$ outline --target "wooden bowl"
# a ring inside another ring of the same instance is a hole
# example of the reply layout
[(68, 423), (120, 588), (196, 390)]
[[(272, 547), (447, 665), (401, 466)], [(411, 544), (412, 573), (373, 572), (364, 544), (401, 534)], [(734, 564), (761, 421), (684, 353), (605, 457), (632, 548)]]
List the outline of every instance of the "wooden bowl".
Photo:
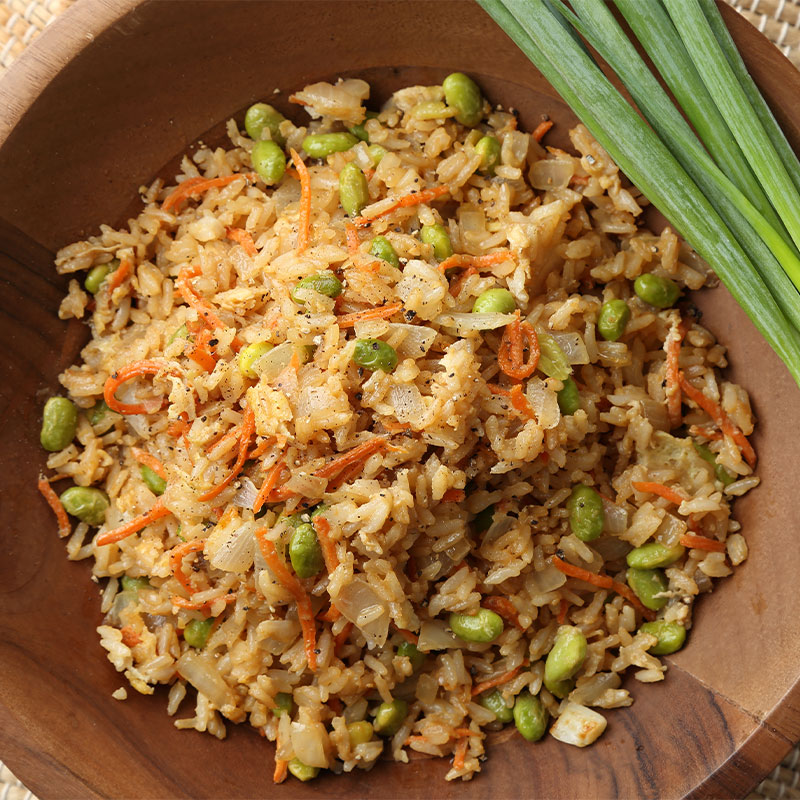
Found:
[[(590, 749), (578, 750), (550, 739), (532, 746), (510, 733), (492, 744), (482, 773), (469, 783), (444, 783), (445, 760), (416, 760), (408, 765), (381, 763), (371, 772), (271, 787), (272, 747), (245, 725), (231, 726), (225, 743), (198, 733), (177, 732), (165, 712), (164, 693), (117, 702), (109, 696), (122, 682), (98, 644), (99, 600), (86, 563), (68, 563), (50, 512), (35, 491), (36, 476), (46, 460), (37, 443), (42, 398), (57, 386), (57, 374), (75, 360), (87, 333), (80, 322), (61, 323), (55, 314), (68, 281), (54, 274), (53, 250), (96, 230), (99, 222), (122, 221), (137, 208), (136, 191), (198, 139), (214, 140), (224, 120), (263, 97), (287, 110), (286, 96), (309, 81), (356, 74), (370, 80), (378, 100), (409, 82), (438, 82), (454, 68), (474, 74), (492, 101), (516, 107), (529, 131), (544, 112), (556, 120), (561, 137), (574, 119), (547, 84), (476, 4), (459, 0), (204, 2), (138, 2), (134, 0), (82, 0), (41, 36), (0, 84), (0, 232), (2, 376), (0, 547), (0, 753), (15, 773), (41, 797), (314, 797), (390, 796), (598, 798), (605, 797), (742, 797), (800, 739), (800, 552), (793, 480), (800, 469), (800, 395), (787, 372), (723, 288), (698, 295), (709, 326), (730, 350), (730, 377), (750, 390), (760, 422), (755, 437), (763, 486), (735, 505), (752, 551), (748, 561), (701, 602), (687, 648), (671, 658), (666, 682), (648, 687), (628, 680), (636, 701), (632, 708), (610, 712), (608, 732)], [(800, 76), (771, 44), (725, 6), (726, 16), (754, 74), (795, 145), (800, 141)]]

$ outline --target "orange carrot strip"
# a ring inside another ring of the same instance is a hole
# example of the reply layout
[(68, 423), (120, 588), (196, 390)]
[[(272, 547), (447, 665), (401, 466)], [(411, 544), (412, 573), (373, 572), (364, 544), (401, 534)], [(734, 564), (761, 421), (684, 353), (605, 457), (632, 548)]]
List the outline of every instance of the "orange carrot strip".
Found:
[(512, 406), (524, 417), (535, 420), (536, 416), (532, 406), (523, 392), (521, 384), (515, 384), (511, 389), (509, 395)]
[(460, 293), (463, 286), (466, 281), (471, 275), (478, 274), (478, 269), (472, 266), (469, 266), (461, 273), (459, 277), (450, 284), (449, 291), (452, 297), (457, 297)]
[(376, 436), (344, 453), (336, 457), (318, 469), (313, 473), (316, 477), (325, 478), (330, 478), (336, 476), (346, 467), (357, 462), (361, 462), (365, 461), (373, 454), (387, 448), (388, 442), (384, 437)]
[(39, 491), (47, 502), (55, 514), (58, 522), (58, 535), (62, 538), (68, 536), (72, 532), (68, 516), (58, 496), (44, 476), (40, 476), (37, 485)]
[(290, 148), (290, 155), (299, 176), (301, 187), (301, 193), (299, 217), (299, 227), (296, 252), (300, 254), (306, 250), (310, 243), (311, 203), (312, 199), (310, 177), (308, 169), (296, 151)]
[(330, 480), (327, 487), (327, 492), (333, 492), (342, 486), (355, 480), (360, 474), (362, 470), (362, 465), (360, 462), (356, 462), (349, 466), (351, 467), (345, 469), (336, 477)]
[(452, 268), (466, 267), (477, 268), (487, 267), (513, 259), (513, 254), (507, 248), (490, 253), (478, 256), (466, 254), (455, 254), (445, 259), (439, 264), (438, 269), (443, 273)]
[(243, 466), (247, 458), (247, 452), (249, 448), (249, 443), (255, 429), (254, 411), (248, 406), (245, 411), (240, 430), (240, 441), (239, 452), (231, 471), (222, 482), (198, 498), (202, 503), (212, 499), (221, 493), (225, 487), (229, 485), (239, 473)]
[(380, 213), (372, 217), (358, 217), (354, 218), (353, 222), (357, 228), (368, 226), (376, 220), (386, 216), (393, 212), (399, 208), (405, 208), (429, 202), (449, 192), (449, 187), (445, 185), (433, 187), (418, 192), (414, 192), (396, 199), (394, 203), (388, 208)]
[(347, 622), (340, 633), (334, 637), (334, 652), (337, 653), (340, 648), (348, 639), (353, 627), (353, 622)]
[(177, 186), (162, 203), (162, 210), (169, 211), (191, 197), (198, 196), (213, 188), (221, 188), (242, 177), (249, 181), (255, 181), (258, 177), (256, 173), (237, 173), (232, 175), (208, 179), (200, 177), (188, 179)]
[[(178, 290), (185, 302), (197, 312), (203, 322), (210, 330), (223, 329), (227, 327), (209, 301), (199, 295), (194, 288), (191, 282), (192, 278), (197, 277), (200, 273), (200, 267), (186, 267), (181, 270), (175, 283)], [(237, 352), (243, 345), (237, 334), (231, 342), (232, 349)]]
[(206, 329), (197, 334), (194, 342), (190, 342), (186, 349), (186, 355), (201, 367), (206, 372), (212, 372), (216, 366), (217, 362), (214, 354), (210, 348), (209, 343), (213, 335), (210, 330)]
[(457, 738), (474, 736), (479, 734), (469, 728), (465, 727), (454, 728), (451, 735), (453, 738)]
[(726, 549), (726, 543), (703, 536), (694, 534), (684, 534), (679, 538), (679, 542), (682, 546), (693, 549), (697, 549), (712, 552), (724, 552)]
[(340, 328), (346, 328), (353, 327), (356, 322), (368, 320), (381, 319), (385, 319), (390, 317), (402, 310), (402, 303), (397, 302), (361, 311), (343, 315), (337, 318), (337, 323)]
[(554, 123), (550, 120), (546, 120), (539, 123), (534, 129), (532, 133), (532, 137), (538, 142), (540, 142), (548, 131), (553, 127)]
[(209, 454), (223, 443), (227, 443), (233, 440), (238, 440), (240, 436), (241, 432), (240, 426), (234, 426), (233, 428), (220, 436), (211, 440), (208, 445), (206, 445), (205, 450), (206, 454)]
[(417, 645), (419, 637), (411, 631), (404, 629), (396, 628), (397, 632), (411, 644)]
[[(188, 610), (194, 610), (204, 612), (207, 616), (210, 611), (211, 606), (221, 598), (216, 598), (202, 602), (190, 600), (176, 595), (171, 597), (170, 601), (174, 606)], [(228, 605), (236, 600), (236, 594), (228, 594), (221, 597)]]
[(108, 279), (107, 285), (109, 294), (113, 293), (114, 290), (119, 287), (132, 270), (132, 263), (126, 259), (121, 261), (120, 265)]
[(577, 578), (600, 588), (612, 590), (627, 600), (648, 619), (654, 619), (654, 613), (646, 609), (634, 592), (626, 585), (614, 580), (608, 576), (596, 574), (562, 560), (557, 555), (553, 555), (551, 559), (552, 564), (560, 571), (570, 577)]
[(233, 227), (226, 227), (226, 238), (239, 244), (250, 256), (255, 256), (259, 254), (251, 234), (245, 229)]
[(386, 419), (381, 421), (381, 423), (386, 430), (395, 433), (406, 431), (411, 429), (410, 423), (401, 423), (393, 420)]
[(275, 487), (285, 466), (283, 459), (281, 457), (270, 469), (253, 503), (253, 509), (254, 513), (258, 513), (261, 509), (272, 491)]
[(661, 483), (645, 481), (632, 481), (631, 484), (637, 491), (652, 493), (664, 498), (673, 503), (679, 505), (686, 500), (689, 499), (680, 493)]
[(723, 440), (724, 436), (721, 432), (708, 426), (692, 425), (689, 428), (690, 435), (707, 439), (713, 441)]
[(560, 602), (559, 612), (557, 616), (557, 620), (560, 625), (564, 624), (566, 617), (570, 604), (569, 600), (563, 599)]
[(689, 383), (681, 371), (679, 377), (680, 388), (691, 400), (710, 416), (715, 423), (725, 434), (730, 436), (741, 450), (744, 458), (751, 467), (755, 466), (757, 458), (756, 453), (744, 434), (727, 415), (720, 405)]
[(188, 415), (186, 412), (182, 412), (179, 418), (169, 424), (166, 431), (168, 435), (176, 439), (180, 438), (185, 434), (189, 427), (188, 419)]
[(446, 490), (442, 497), (440, 502), (445, 503), (459, 503), (463, 502), (466, 496), (465, 492), (460, 489), (451, 488), (451, 489)]
[(514, 678), (518, 674), (520, 667), (518, 666), (509, 671), (477, 684), (472, 687), (471, 694), (473, 697), (498, 686), (508, 682)]
[(139, 644), (142, 640), (132, 625), (126, 625), (120, 629), (122, 636), (122, 643), (127, 647), (131, 648)]
[(454, 751), (453, 768), (459, 770), (463, 768), (465, 763), (466, 755), (468, 744), (468, 738), (460, 738), (456, 744)]
[(199, 590), (194, 588), (189, 579), (183, 571), (182, 564), (183, 558), (187, 555), (194, 552), (202, 551), (205, 545), (205, 540), (191, 540), (177, 545), (171, 550), (169, 562), (173, 575), (186, 590), (191, 594)]
[(132, 447), (132, 454), (137, 462), (148, 467), (160, 477), (166, 481), (167, 476), (166, 469), (160, 460), (151, 454), (137, 447)]
[(272, 440), (268, 438), (256, 445), (247, 455), (247, 460), (254, 460), (263, 455), (273, 442)]
[(316, 631), (310, 598), (298, 580), (287, 568), (278, 555), (274, 542), (267, 538), (267, 528), (265, 527), (256, 531), (256, 538), (265, 561), (276, 578), (293, 596), (297, 604), (297, 611), (303, 634), (304, 647), (309, 669), (313, 672), (317, 670), (316, 647)]
[(671, 328), (666, 338), (664, 347), (666, 352), (665, 371), (665, 390), (668, 420), (672, 428), (679, 426), (682, 422), (681, 409), (682, 398), (679, 382), (679, 359), (682, 341), (685, 334), (685, 329), (681, 321), (677, 320)]
[(335, 545), (330, 535), (330, 524), (327, 519), (321, 516), (317, 516), (313, 518), (312, 523), (322, 550), (325, 563), (328, 574), (330, 574), (339, 566), (339, 560)]
[(288, 761), (284, 759), (278, 759), (276, 756), (275, 763), (275, 767), (273, 775), (273, 782), (276, 784), (280, 784), (286, 779), (288, 772)]
[(163, 505), (163, 501), (160, 496), (149, 511), (120, 526), (117, 528), (99, 535), (95, 543), (99, 546), (115, 543), (141, 530), (157, 520), (169, 515), (171, 512)]
[(116, 398), (115, 393), (120, 386), (132, 378), (147, 375), (155, 375), (166, 370), (167, 366), (162, 361), (144, 360), (131, 363), (123, 368), (112, 373), (106, 381), (104, 387), (104, 399), (110, 409), (122, 414), (150, 414), (158, 411), (164, 406), (165, 398), (152, 399), (136, 404), (123, 403)]
[(321, 620), (330, 622), (334, 622), (343, 615), (341, 613), (334, 605), (331, 604), (326, 612), (319, 614), (317, 618)]
[(347, 248), (350, 255), (354, 255), (359, 251), (360, 242), (357, 227), (352, 223), (349, 222), (345, 224)]
[(521, 630), (525, 628), (520, 624), (519, 615), (515, 606), (508, 598), (493, 595), (484, 598), (481, 602), (482, 607), (493, 611), (514, 625)]
[[(521, 323), (519, 310), (517, 310), (515, 321), (506, 325), (498, 352), (498, 362), (502, 371), (509, 377), (516, 380), (520, 380), (530, 377), (536, 370), (540, 356), (540, 349), (537, 335), (534, 329), (527, 321)], [(526, 348), (528, 352), (528, 361), (525, 360), (525, 352)]]

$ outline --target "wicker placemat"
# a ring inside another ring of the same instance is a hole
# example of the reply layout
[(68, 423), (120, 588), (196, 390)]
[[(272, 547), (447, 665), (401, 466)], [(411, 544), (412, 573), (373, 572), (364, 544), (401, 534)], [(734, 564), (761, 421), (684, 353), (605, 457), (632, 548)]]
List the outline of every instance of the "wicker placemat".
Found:
[[(60, 13), (77, 0), (0, 0), (0, 77), (30, 42)], [(800, 0), (726, 0), (775, 44), (800, 69)], [(800, 745), (790, 752), (780, 765), (750, 794), (747, 800), (800, 800)], [(0, 800), (37, 800), (11, 772), (0, 760)]]

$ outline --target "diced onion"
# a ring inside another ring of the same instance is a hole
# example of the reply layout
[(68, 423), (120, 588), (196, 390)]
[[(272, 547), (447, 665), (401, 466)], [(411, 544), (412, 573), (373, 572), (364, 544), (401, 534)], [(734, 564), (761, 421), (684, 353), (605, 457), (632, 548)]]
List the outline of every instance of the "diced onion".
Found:
[(176, 671), (199, 692), (209, 699), (218, 710), (224, 706), (235, 704), (235, 698), (231, 689), (220, 675), (213, 662), (201, 654), (191, 651), (187, 651), (176, 662)]
[(396, 332), (404, 334), (403, 340), (396, 348), (399, 355), (414, 358), (419, 358), (425, 355), (435, 339), (437, 334), (435, 330), (427, 326), (398, 323), (389, 324), (390, 336)]
[(292, 721), (291, 726), (291, 736), (292, 746), (296, 757), (304, 764), (310, 767), (327, 768), (330, 764), (326, 751), (329, 745), (328, 738), (325, 728), (320, 722), (310, 722)]
[(572, 365), (579, 365), (591, 363), (588, 353), (582, 337), (579, 333), (570, 331), (564, 332), (552, 332), (551, 330), (550, 334), (562, 350), (567, 359), (568, 363)]
[(533, 187), (542, 190), (548, 190), (566, 188), (575, 171), (575, 166), (572, 160), (543, 159), (534, 163), (530, 170), (530, 179)]
[(232, 504), (241, 508), (252, 509), (255, 500), (257, 496), (258, 490), (254, 483), (247, 476), (240, 479), (241, 486), (239, 490), (232, 500)]
[(505, 314), (497, 312), (482, 313), (462, 312), (442, 313), (434, 319), (434, 324), (453, 329), (459, 334), (467, 333), (472, 331), (493, 330), (509, 324), (514, 321), (515, 316), (511, 314)]
[(388, 636), (389, 615), (388, 608), (385, 602), (363, 577), (357, 576), (340, 590), (337, 596), (332, 598), (338, 610), (363, 633), (370, 648), (383, 646)]
[(286, 342), (273, 348), (253, 364), (253, 368), (261, 378), (270, 381), (277, 377), (289, 364), (294, 351), (294, 345), (290, 342)]
[(423, 652), (427, 652), (459, 647), (459, 639), (451, 632), (447, 630), (444, 622), (437, 620), (430, 620), (422, 623), (417, 645), (418, 649)]
[(254, 534), (256, 522), (241, 522), (237, 520), (227, 527), (213, 532), (206, 542), (205, 553), (213, 567), (227, 572), (242, 573), (252, 568), (256, 546)]

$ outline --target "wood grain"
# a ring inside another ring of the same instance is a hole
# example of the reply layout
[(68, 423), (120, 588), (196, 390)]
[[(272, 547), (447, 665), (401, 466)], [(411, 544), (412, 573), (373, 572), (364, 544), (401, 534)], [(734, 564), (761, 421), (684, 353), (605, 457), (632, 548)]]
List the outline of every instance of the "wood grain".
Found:
[[(736, 505), (753, 552), (748, 562), (701, 605), (689, 646), (674, 657), (667, 681), (654, 687), (628, 682), (637, 700), (632, 708), (609, 712), (609, 729), (594, 747), (582, 752), (550, 740), (531, 746), (515, 735), (492, 741), (482, 774), (468, 784), (444, 784), (445, 761), (418, 760), (407, 766), (382, 763), (371, 772), (341, 777), (326, 774), (313, 784), (270, 785), (272, 748), (246, 726), (230, 726), (226, 743), (201, 734), (176, 731), (165, 713), (165, 691), (119, 703), (109, 696), (122, 682), (98, 645), (99, 597), (86, 565), (67, 562), (48, 509), (40, 502), (33, 485), (44, 460), (37, 444), (41, 398), (57, 387), (57, 373), (73, 361), (86, 335), (82, 325), (60, 323), (55, 313), (67, 282), (52, 269), (52, 250), (95, 229), (100, 220), (123, 220), (137, 209), (135, 189), (166, 168), (196, 139), (217, 140), (224, 119), (265, 96), (287, 111), (286, 94), (312, 80), (359, 73), (373, 84), (379, 99), (407, 82), (437, 82), (454, 67), (476, 74), (490, 99), (519, 108), (523, 127), (532, 128), (545, 112), (554, 118), (562, 141), (573, 118), (551, 89), (477, 6), (460, 0), (304, 0), (297, 2), (83, 0), (46, 31), (0, 84), (0, 106), (9, 110), (0, 132), (0, 338), (4, 355), (0, 365), (0, 580), (0, 751), (12, 770), (41, 797), (251, 797), (272, 794), (287, 798), (377, 796), (431, 797), (663, 798), (744, 796), (800, 736), (800, 595), (795, 588), (800, 566), (792, 477), (800, 468), (800, 432), (797, 428), (800, 398), (786, 372), (723, 288), (698, 298), (710, 326), (730, 348), (731, 375), (751, 391), (760, 422), (756, 439), (765, 485)], [(769, 43), (732, 13), (726, 14), (753, 71), (798, 146), (800, 77)]]

